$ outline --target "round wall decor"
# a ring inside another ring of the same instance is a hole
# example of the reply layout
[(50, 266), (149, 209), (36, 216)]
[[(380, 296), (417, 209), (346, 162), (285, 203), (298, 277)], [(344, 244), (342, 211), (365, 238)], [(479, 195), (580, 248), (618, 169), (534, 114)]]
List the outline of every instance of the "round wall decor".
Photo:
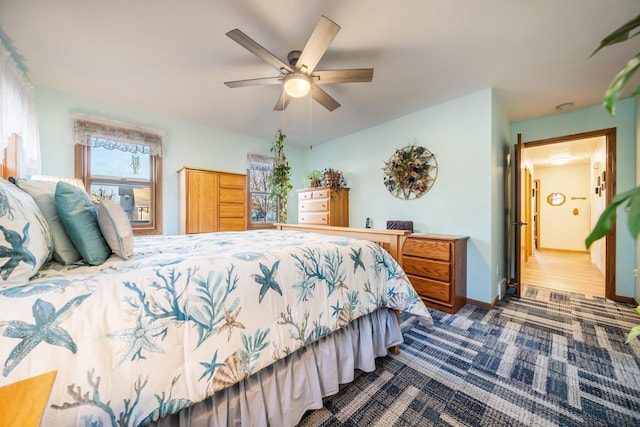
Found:
[(420, 197), (430, 190), (437, 176), (437, 163), (434, 155), (427, 149), (423, 147), (415, 145), (409, 145), (396, 151), (385, 164), (383, 169), (384, 173), (384, 183), (389, 192), (396, 197), (403, 199), (415, 199)]

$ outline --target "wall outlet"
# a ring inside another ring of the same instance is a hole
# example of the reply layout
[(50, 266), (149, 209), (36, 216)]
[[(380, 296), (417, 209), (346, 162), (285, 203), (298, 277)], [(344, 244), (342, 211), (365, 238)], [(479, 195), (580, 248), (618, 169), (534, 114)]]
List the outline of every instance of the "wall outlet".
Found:
[(636, 268), (633, 270), (633, 274), (635, 278), (639, 278), (640, 276), (640, 269)]

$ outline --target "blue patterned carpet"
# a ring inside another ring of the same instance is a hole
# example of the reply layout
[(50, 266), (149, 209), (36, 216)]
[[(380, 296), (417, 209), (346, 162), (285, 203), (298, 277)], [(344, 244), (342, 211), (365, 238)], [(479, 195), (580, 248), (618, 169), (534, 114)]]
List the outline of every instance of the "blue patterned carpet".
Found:
[(354, 382), (342, 387), (340, 393), (325, 399), (325, 408), (307, 414), (300, 425), (410, 426), (640, 426), (640, 342), (636, 340), (627, 346), (624, 341), (630, 328), (640, 322), (640, 316), (630, 311), (632, 307), (599, 298), (529, 287), (522, 299), (507, 297), (490, 311), (467, 305), (454, 316), (431, 310), (436, 326), (435, 331), (425, 331), (413, 317), (402, 317), (405, 341), (399, 355), (378, 359), (376, 372), (358, 373)]

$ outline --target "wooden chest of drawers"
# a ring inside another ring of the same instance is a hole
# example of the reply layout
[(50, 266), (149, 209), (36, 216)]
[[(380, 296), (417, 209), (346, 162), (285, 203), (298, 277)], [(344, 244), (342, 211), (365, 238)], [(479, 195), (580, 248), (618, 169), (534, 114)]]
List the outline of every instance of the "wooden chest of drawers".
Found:
[(323, 187), (310, 188), (298, 190), (298, 222), (301, 224), (309, 224), (339, 226), (349, 227), (349, 206), (348, 202), (349, 188)]
[(457, 312), (466, 302), (466, 248), (468, 236), (448, 236), (411, 234), (407, 238), (403, 248), (402, 265), (416, 291), (427, 306), (452, 314)]
[(247, 229), (247, 180), (245, 174), (241, 174), (185, 167), (178, 171), (179, 177), (179, 232), (185, 234), (224, 231), (238, 231)]

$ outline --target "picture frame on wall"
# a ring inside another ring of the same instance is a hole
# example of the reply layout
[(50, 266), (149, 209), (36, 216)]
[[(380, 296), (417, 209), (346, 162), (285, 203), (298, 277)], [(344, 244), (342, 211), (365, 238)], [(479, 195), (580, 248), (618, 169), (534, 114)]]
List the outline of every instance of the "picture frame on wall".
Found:
[(601, 178), (599, 175), (597, 178), (597, 186), (600, 187), (601, 185)]
[(598, 195), (600, 194), (600, 187), (595, 187), (595, 194)]
[(607, 180), (605, 180), (606, 175), (606, 171), (602, 171), (602, 181), (603, 183)]

